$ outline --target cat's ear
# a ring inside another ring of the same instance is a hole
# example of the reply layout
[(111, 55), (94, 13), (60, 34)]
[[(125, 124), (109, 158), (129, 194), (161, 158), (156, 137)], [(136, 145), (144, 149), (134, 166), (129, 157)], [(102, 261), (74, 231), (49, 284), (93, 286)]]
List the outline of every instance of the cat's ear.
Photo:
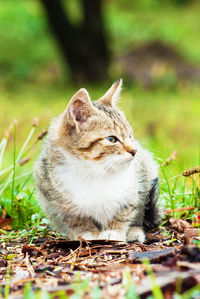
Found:
[(72, 97), (68, 105), (66, 110), (67, 118), (68, 123), (72, 126), (79, 128), (79, 124), (80, 125), (87, 121), (88, 117), (94, 113), (95, 112), (95, 108), (92, 103), (89, 95), (86, 89), (82, 88), (76, 92)]
[(122, 89), (122, 79), (120, 79), (113, 83), (113, 84), (110, 88), (98, 101), (99, 102), (103, 104), (108, 106), (112, 106), (115, 105), (118, 100), (119, 100), (121, 91)]

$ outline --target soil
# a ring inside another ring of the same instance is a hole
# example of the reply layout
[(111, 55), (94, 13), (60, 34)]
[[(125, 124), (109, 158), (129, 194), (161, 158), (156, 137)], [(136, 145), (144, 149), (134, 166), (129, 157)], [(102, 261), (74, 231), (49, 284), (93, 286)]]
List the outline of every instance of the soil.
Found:
[[(75, 241), (69, 241), (65, 239), (55, 237), (53, 232), (49, 233), (46, 238), (39, 238), (30, 245), (27, 239), (20, 242), (4, 243), (0, 245), (0, 280), (3, 292), (7, 283), (10, 287), (10, 294), (8, 298), (23, 298), (24, 291), (24, 287), (29, 281), (31, 284), (31, 289), (36, 291), (41, 288), (52, 294), (52, 298), (58, 298), (55, 292), (61, 291), (70, 296), (76, 292), (78, 288), (82, 298), (134, 298), (132, 293), (136, 292), (139, 298), (146, 298), (152, 294), (152, 283), (157, 285), (163, 293), (164, 298), (172, 298), (175, 292), (181, 294), (200, 284), (200, 248), (196, 245), (200, 240), (198, 229), (185, 226), (172, 220), (171, 225), (165, 231), (166, 237), (159, 231), (152, 234), (148, 234), (148, 238), (144, 244), (134, 243), (125, 243), (113, 241), (100, 240), (90, 241), (83, 240)], [(197, 292), (194, 298), (200, 298), (200, 288)], [(95, 290), (100, 292), (100, 297), (94, 295)]]

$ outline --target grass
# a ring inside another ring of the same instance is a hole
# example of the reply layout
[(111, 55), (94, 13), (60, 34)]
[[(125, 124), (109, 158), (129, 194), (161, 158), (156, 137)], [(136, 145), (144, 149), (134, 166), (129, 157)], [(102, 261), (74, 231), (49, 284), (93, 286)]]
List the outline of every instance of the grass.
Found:
[(13, 219), (12, 226), (15, 229), (24, 228), (28, 226), (33, 224), (33, 220), (36, 222), (37, 217), (35, 216), (41, 214), (40, 209), (38, 204), (35, 198), (35, 188), (32, 182), (32, 169), (29, 168), (28, 172), (24, 171), (23, 166), (23, 161), (25, 162), (27, 160), (22, 160), (24, 153), (28, 154), (27, 149), (29, 145), (31, 139), (35, 131), (36, 127), (35, 122), (32, 126), (31, 130), (21, 148), (17, 154), (16, 149), (16, 121), (13, 121), (10, 126), (9, 129), (2, 139), (0, 143), (0, 155), (1, 159), (0, 162), (3, 162), (7, 143), (9, 139), (12, 131), (13, 143), (12, 157), (13, 159), (12, 164), (4, 168), (0, 168), (0, 211), (2, 215), (5, 209), (8, 216)]
[(7, 299), (9, 295), (10, 289), (9, 279), (10, 277), (10, 269), (9, 265), (8, 265), (6, 273), (6, 277), (5, 278), (6, 280), (4, 292), (4, 297)]

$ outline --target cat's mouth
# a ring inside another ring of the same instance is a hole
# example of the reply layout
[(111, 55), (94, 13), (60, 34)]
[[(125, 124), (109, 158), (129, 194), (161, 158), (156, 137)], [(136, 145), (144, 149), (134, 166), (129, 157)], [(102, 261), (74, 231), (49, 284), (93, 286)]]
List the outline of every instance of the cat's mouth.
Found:
[(134, 156), (128, 156), (130, 157), (126, 157), (123, 162), (123, 159), (121, 163), (124, 165), (133, 161), (134, 160)]
[(130, 155), (128, 155), (124, 157), (117, 157), (117, 159), (113, 159), (108, 168), (108, 172), (109, 171), (113, 172), (118, 171), (129, 166), (132, 161), (134, 160), (134, 156)]
[(87, 167), (87, 171), (91, 170), (93, 175), (97, 175), (97, 174), (101, 173), (101, 175), (109, 174), (114, 173), (121, 171), (126, 168), (135, 160), (135, 153), (134, 155), (127, 152), (127, 153), (123, 155), (117, 154), (112, 155), (104, 157), (100, 160), (92, 159), (93, 160), (86, 159), (88, 160), (82, 160), (86, 163)]

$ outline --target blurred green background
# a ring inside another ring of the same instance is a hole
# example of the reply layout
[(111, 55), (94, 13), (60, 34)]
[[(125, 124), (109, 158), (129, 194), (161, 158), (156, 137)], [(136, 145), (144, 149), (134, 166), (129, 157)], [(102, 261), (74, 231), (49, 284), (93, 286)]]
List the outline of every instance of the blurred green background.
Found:
[[(173, 150), (178, 150), (178, 156), (171, 168), (174, 175), (189, 167), (196, 166), (199, 162), (200, 135), (199, 131), (200, 109), (200, 24), (199, 20), (200, 2), (196, 0), (134, 0), (110, 0), (98, 1), (99, 8), (90, 6), (92, 1), (84, 0), (72, 0), (54, 1), (54, 9), (46, 10), (51, 0), (2, 0), (0, 8), (0, 138), (13, 119), (18, 119), (17, 132), (17, 150), (21, 146), (30, 129), (32, 118), (36, 116), (40, 119), (38, 133), (47, 127), (52, 117), (63, 111), (72, 95), (78, 88), (83, 87), (87, 88), (93, 100), (97, 99), (109, 88), (113, 81), (122, 76), (124, 84), (120, 106), (124, 111), (133, 127), (137, 138), (158, 157), (165, 160)], [(57, 35), (50, 25), (48, 15), (55, 18), (56, 5), (59, 4), (67, 25), (62, 30), (68, 49), (72, 54), (66, 54), (61, 46)], [(75, 62), (65, 58), (75, 53), (82, 55), (84, 50), (82, 62), (80, 57), (75, 57)], [(92, 57), (92, 61), (88, 62), (93, 68), (90, 75), (84, 61)], [(93, 46), (99, 43), (98, 57), (94, 58)], [(38, 145), (37, 150), (32, 152), (33, 158), (37, 155), (40, 145)], [(99, 49), (101, 45), (101, 38), (104, 42), (102, 53)], [(8, 146), (12, 153), (12, 136)], [(11, 159), (8, 152), (7, 159)], [(72, 70), (75, 64), (76, 71)], [(91, 47), (87, 46), (91, 42)]]

